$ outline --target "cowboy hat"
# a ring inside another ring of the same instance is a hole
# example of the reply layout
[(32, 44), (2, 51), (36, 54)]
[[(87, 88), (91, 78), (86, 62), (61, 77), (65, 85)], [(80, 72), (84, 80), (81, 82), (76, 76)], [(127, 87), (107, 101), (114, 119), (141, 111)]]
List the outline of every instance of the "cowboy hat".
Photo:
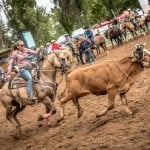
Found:
[(56, 42), (56, 40), (51, 40), (51, 44), (52, 43)]
[(48, 43), (47, 41), (46, 46), (50, 45), (49, 41)]

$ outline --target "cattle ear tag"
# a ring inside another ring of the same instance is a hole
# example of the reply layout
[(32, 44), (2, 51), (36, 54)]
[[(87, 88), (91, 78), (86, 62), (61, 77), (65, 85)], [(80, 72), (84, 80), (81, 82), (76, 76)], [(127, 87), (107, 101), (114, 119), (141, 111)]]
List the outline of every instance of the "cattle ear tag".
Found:
[(133, 56), (132, 61), (133, 62), (137, 61), (136, 60)]

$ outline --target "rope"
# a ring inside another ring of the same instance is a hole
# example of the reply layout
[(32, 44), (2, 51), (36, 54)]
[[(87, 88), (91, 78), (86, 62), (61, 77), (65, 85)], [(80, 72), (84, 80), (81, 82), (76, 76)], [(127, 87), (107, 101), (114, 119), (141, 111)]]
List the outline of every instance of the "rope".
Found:
[(115, 63), (125, 76), (131, 80), (131, 82), (134, 82), (134, 80), (125, 72), (117, 62), (115, 58), (114, 61)]

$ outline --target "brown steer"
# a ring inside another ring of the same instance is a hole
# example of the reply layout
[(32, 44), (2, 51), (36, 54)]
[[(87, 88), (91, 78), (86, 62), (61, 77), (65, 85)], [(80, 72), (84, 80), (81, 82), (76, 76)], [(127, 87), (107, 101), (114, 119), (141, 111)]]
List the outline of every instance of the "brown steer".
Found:
[[(89, 94), (99, 95), (103, 95), (108, 94), (108, 106), (98, 114), (97, 113), (97, 117), (101, 116), (106, 114), (108, 110), (110, 110), (114, 107), (114, 103), (115, 97), (117, 93), (120, 95), (121, 101), (122, 101), (126, 112), (131, 115), (132, 113), (128, 107), (127, 101), (126, 94), (134, 83), (136, 77), (142, 72), (144, 67), (143, 64), (146, 62), (150, 63), (150, 52), (145, 50), (143, 44), (139, 44), (141, 45), (136, 45), (137, 47), (136, 51), (134, 51), (132, 56), (126, 57), (120, 60), (106, 61), (105, 62), (84, 67), (75, 69), (69, 72), (66, 76), (66, 90), (61, 100), (60, 98), (60, 119), (59, 121), (63, 119), (64, 115), (64, 106), (67, 101), (72, 100), (73, 100), (74, 103), (78, 111), (78, 117), (81, 117), (83, 111), (78, 101), (79, 98)], [(142, 56), (141, 54), (142, 51)]]

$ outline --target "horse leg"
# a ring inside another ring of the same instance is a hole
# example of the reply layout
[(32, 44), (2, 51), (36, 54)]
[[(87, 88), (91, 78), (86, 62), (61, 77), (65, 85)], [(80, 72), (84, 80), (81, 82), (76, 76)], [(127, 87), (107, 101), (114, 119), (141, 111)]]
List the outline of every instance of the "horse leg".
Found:
[(127, 31), (124, 31), (124, 37), (126, 41), (127, 42), (128, 42), (127, 33)]
[(119, 40), (120, 39), (116, 38), (114, 39), (118, 47), (119, 47), (120, 43), (119, 45)]
[(127, 114), (132, 115), (133, 114), (130, 110), (128, 106), (126, 94), (125, 96), (125, 93), (120, 93), (120, 97), (123, 105), (124, 105), (125, 110)]
[(110, 39), (112, 46), (113, 49), (114, 47), (112, 38)]
[(80, 105), (78, 101), (78, 98), (75, 98), (72, 100), (78, 111), (77, 117), (80, 118), (82, 116), (83, 112), (83, 110)]
[(6, 109), (6, 119), (10, 121), (15, 127), (16, 128), (15, 137), (16, 138), (18, 139), (20, 137), (21, 133), (20, 123), (19, 123), (15, 120), (13, 115), (12, 106), (7, 106)]
[(97, 54), (98, 55), (100, 55), (100, 46), (98, 46), (97, 48), (96, 46)]
[(108, 56), (109, 54), (109, 52), (107, 48), (105, 43), (101, 43), (100, 45), (107, 54)]
[(25, 106), (20, 107), (19, 103), (14, 110), (12, 112), (12, 116), (15, 121), (18, 125), (16, 127), (16, 132), (15, 137), (18, 138), (20, 137), (21, 133), (21, 125), (17, 118), (17, 114), (18, 114), (25, 109)]
[(52, 98), (46, 97), (42, 102), (45, 106), (46, 112), (47, 113), (43, 115), (39, 115), (38, 120), (39, 121), (43, 120), (44, 119), (49, 119), (49, 118), (51, 115), (56, 113), (56, 108), (52, 100), (50, 99)]
[(100, 112), (100, 113), (96, 115), (96, 117), (100, 117), (104, 115), (110, 110), (114, 108), (114, 103), (116, 94), (116, 90), (114, 89), (110, 89), (106, 92), (108, 92), (108, 103), (107, 108), (106, 108)]

